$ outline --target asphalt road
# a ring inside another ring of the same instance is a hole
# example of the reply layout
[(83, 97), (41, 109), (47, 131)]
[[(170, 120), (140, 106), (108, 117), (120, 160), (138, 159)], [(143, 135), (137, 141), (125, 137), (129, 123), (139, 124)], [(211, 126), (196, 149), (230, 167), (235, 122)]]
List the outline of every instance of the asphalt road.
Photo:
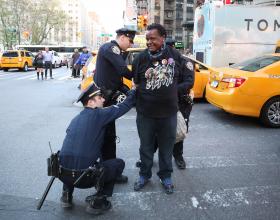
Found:
[(14, 70), (7, 72), (0, 71), (1, 104), (0, 113), (0, 219), (155, 219), (261, 219), (280, 219), (280, 130), (261, 127), (257, 119), (232, 115), (224, 112), (203, 101), (196, 102), (191, 116), (190, 131), (184, 143), (184, 154), (187, 164), (187, 170), (179, 170), (174, 166), (173, 178), (175, 186), (175, 193), (171, 195), (165, 195), (156, 175), (158, 164), (157, 153), (154, 160), (153, 175), (151, 182), (140, 192), (133, 192), (133, 184), (139, 172), (134, 163), (138, 158), (139, 141), (135, 121), (136, 111), (132, 110), (117, 121), (117, 133), (120, 139), (118, 144), (117, 155), (126, 161), (126, 167), (124, 172), (129, 178), (129, 184), (117, 185), (112, 199), (113, 209), (101, 216), (93, 217), (85, 213), (84, 197), (92, 193), (95, 189), (75, 190), (74, 197), (75, 207), (71, 210), (63, 210), (59, 204), (62, 184), (56, 180), (41, 210), (37, 211), (36, 206), (49, 180), (46, 169), (46, 159), (50, 154), (48, 140), (52, 145), (53, 151), (59, 150), (62, 144), (66, 129), (71, 119), (83, 109), (79, 105), (73, 104), (79, 93), (77, 87), (80, 80), (70, 78), (70, 71), (63, 67), (54, 70), (54, 80), (38, 81), (34, 70), (25, 73)]

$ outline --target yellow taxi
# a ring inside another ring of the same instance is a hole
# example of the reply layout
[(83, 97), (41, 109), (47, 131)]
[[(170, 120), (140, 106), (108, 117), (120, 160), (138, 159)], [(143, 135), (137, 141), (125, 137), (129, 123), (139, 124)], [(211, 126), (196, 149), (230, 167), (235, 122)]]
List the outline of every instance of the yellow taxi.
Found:
[(280, 40), (278, 40), (276, 44), (275, 53), (280, 53)]
[[(93, 76), (95, 72), (97, 55), (93, 56), (91, 56), (87, 61), (85, 65), (82, 70), (83, 78), (82, 82), (81, 83), (81, 90), (85, 90), (92, 82), (93, 80)], [(128, 68), (132, 68), (131, 67), (133, 60), (137, 54), (144, 50), (146, 48), (129, 48), (126, 52), (126, 62), (128, 66)], [(123, 82), (126, 87), (127, 85), (127, 88), (131, 89), (132, 85), (132, 81), (125, 78), (123, 78)], [(96, 54), (97, 54), (96, 50), (95, 53)]]
[(209, 66), (197, 60), (190, 56), (185, 56), (188, 58), (192, 60), (195, 64), (195, 80), (194, 85), (192, 91), (193, 89), (194, 94), (194, 98), (205, 98), (206, 86), (208, 82), (210, 74), (216, 72), (215, 68)]
[(23, 71), (28, 71), (28, 68), (33, 66), (34, 55), (30, 52), (25, 50), (6, 50), (8, 51), (4, 51), (1, 58), (1, 68), (5, 71), (7, 71), (12, 68), (17, 68)]
[(280, 54), (270, 54), (251, 59), (241, 63), (238, 63), (226, 68), (217, 68), (218, 72), (210, 74), (210, 79), (206, 89), (206, 99), (212, 104), (228, 112), (239, 115), (258, 117), (263, 124), (270, 127), (280, 127)]
[(1, 53), (0, 51), (0, 71), (2, 69), (1, 64), (2, 51)]

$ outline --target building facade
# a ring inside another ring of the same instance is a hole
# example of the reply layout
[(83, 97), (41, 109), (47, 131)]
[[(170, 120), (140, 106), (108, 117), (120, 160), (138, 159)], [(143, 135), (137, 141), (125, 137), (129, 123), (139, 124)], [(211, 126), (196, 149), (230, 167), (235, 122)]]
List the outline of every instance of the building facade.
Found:
[(182, 43), (181, 45), (185, 48), (191, 48), (192, 44), (193, 19), (194, 15), (194, 0), (136, 0), (137, 10), (137, 15), (148, 15), (148, 24), (154, 23), (158, 23), (162, 24), (165, 28), (167, 32), (167, 37), (175, 40)]

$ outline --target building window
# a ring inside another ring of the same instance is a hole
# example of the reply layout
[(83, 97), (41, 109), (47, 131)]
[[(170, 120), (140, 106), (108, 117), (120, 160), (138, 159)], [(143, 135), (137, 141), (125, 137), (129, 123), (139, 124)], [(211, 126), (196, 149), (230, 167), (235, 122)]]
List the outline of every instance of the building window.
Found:
[(173, 12), (172, 11), (168, 11), (166, 14), (167, 19), (168, 18), (172, 18), (173, 16)]

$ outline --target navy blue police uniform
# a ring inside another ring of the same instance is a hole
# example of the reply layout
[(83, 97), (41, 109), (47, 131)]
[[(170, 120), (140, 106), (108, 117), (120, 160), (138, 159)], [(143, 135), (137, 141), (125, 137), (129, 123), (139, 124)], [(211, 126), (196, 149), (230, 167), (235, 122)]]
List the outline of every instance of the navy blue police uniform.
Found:
[[(117, 91), (122, 91), (120, 92), (126, 93), (127, 91), (123, 85), (122, 76), (130, 80), (133, 76), (131, 72), (127, 67), (127, 65), (122, 55), (122, 51), (116, 40), (113, 41), (103, 44), (100, 48), (98, 52), (96, 66), (96, 72), (94, 75), (94, 80), (96, 84), (107, 92), (108, 96), (104, 98), (106, 99), (104, 106), (110, 106), (115, 102), (112, 98)], [(116, 134), (115, 121), (112, 121), (107, 127), (105, 132), (105, 136), (104, 145), (102, 149), (102, 155), (104, 160), (116, 158)], [(123, 28), (116, 31), (118, 36), (123, 35), (128, 36), (132, 44), (135, 35), (135, 31)]]
[[(60, 179), (63, 183), (63, 194), (61, 198), (61, 201), (66, 207), (71, 206), (72, 198), (72, 194), (74, 190), (74, 187), (79, 188), (90, 188), (96, 185), (96, 179), (90, 175), (84, 176), (78, 184), (74, 186), (74, 182), (80, 177), (84, 170), (92, 166), (96, 165), (104, 168), (104, 177), (103, 186), (98, 194), (102, 196), (112, 196), (115, 180), (116, 177), (122, 174), (125, 164), (123, 160), (117, 158), (104, 161), (101, 153), (104, 140), (105, 128), (108, 123), (120, 117), (131, 109), (135, 103), (135, 91), (131, 91), (130, 94), (123, 103), (105, 108), (95, 108), (85, 107), (71, 122), (66, 131), (66, 136), (64, 140), (62, 148), (59, 154), (59, 158), (60, 164), (63, 169)], [(82, 93), (78, 100), (82, 102), (83, 104), (93, 96), (102, 95), (99, 89), (93, 83), (86, 91)]]

